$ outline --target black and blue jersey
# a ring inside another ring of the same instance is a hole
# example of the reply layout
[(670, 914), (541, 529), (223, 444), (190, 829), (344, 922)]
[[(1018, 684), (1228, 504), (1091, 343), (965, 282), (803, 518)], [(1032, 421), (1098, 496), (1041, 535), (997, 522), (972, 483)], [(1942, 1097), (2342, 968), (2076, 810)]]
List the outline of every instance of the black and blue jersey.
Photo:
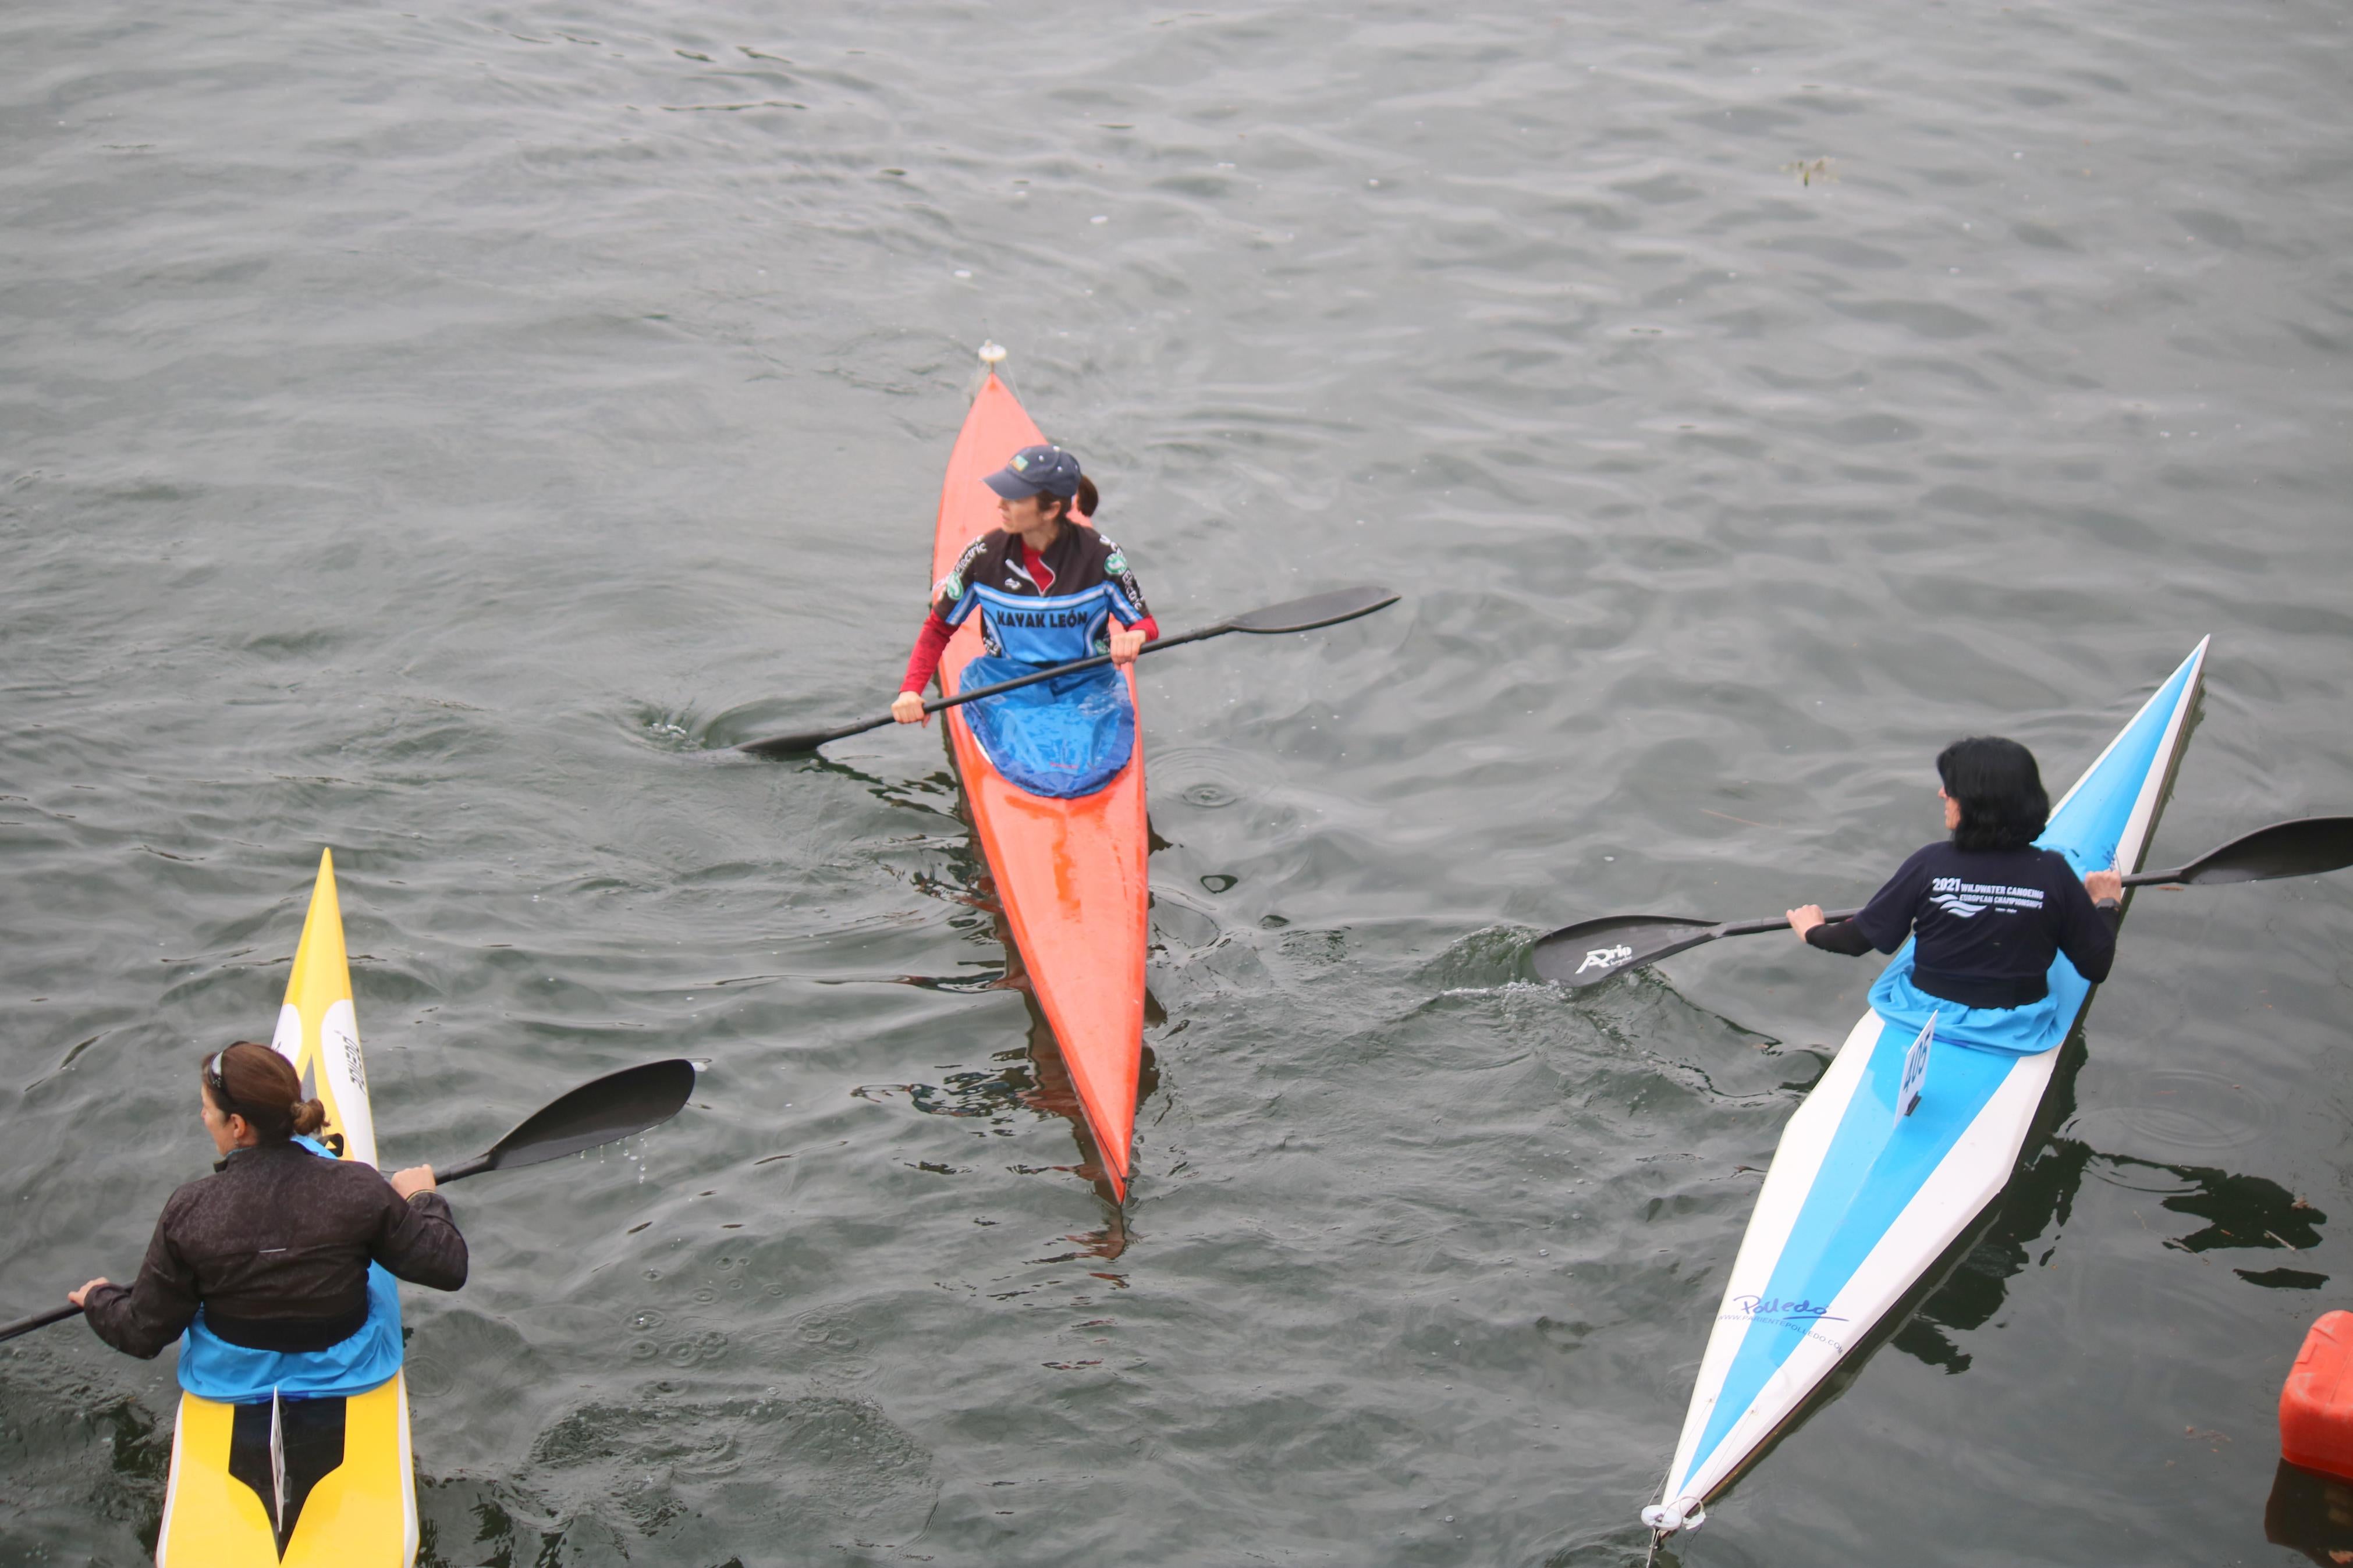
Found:
[(982, 616), (984, 644), (990, 656), (1041, 666), (1067, 663), (1108, 650), (1110, 621), (1129, 628), (1151, 620), (1146, 603), (1120, 548), (1091, 527), (1066, 522), (1043, 553), (1029, 552), (1018, 535), (996, 529), (976, 539), (934, 590), (931, 613), (952, 629), (977, 611)]

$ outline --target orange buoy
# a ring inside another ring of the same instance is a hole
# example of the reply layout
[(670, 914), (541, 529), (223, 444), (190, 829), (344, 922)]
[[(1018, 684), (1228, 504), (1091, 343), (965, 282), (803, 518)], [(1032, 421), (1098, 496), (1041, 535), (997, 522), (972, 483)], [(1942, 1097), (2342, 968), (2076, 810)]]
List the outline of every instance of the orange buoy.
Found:
[(2280, 1406), (2281, 1456), (2291, 1464), (2339, 1477), (2353, 1478), (2353, 1311), (2337, 1310), (2326, 1313), (2312, 1326), (2284, 1387)]

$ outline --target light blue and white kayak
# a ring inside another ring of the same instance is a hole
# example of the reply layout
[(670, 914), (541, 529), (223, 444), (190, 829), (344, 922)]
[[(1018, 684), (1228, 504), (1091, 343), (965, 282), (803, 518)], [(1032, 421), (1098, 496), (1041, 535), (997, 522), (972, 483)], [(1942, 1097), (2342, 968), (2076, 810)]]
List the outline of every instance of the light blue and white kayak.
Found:
[[(1896, 1110), (1922, 1025), (1866, 1012), (1784, 1131), (1723, 1297), (1660, 1503), (1642, 1510), (1642, 1521), (1662, 1533), (1704, 1523), (1704, 1509), (1802, 1414), (1841, 1363), (1867, 1347), (2010, 1182), (2054, 1072), (2061, 1046), (2087, 1006), (2092, 988), (2063, 954), (2052, 963), (2048, 1034), (2029, 1055), (1930, 1039), (1917, 1104), (1908, 1116)], [(2054, 806), (2041, 845), (2064, 853), (2079, 872), (2138, 869), (2184, 743), (2199, 693), (2208, 642), (2203, 640)], [(1887, 966), (1908, 973), (1913, 950), (1907, 942)]]

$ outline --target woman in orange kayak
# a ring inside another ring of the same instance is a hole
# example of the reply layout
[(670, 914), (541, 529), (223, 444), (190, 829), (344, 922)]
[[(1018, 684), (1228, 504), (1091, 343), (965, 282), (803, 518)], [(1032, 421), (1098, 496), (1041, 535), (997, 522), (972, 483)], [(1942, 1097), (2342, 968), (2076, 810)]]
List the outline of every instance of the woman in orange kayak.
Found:
[(1134, 714), (1119, 668), (1129, 665), (1159, 631), (1121, 548), (1079, 519), (1092, 516), (1100, 498), (1074, 456), (1051, 445), (1025, 447), (985, 481), (997, 496), (1002, 525), (976, 539), (938, 584), (891, 711), (899, 723), (924, 722), (923, 694), (953, 635), (976, 610), (987, 655), (965, 665), (961, 684), (969, 689), (1107, 652), (1114, 668), (1083, 670), (966, 706), (965, 719), (998, 772), (1029, 792), (1061, 798), (1092, 793), (1117, 773), (1134, 745)]

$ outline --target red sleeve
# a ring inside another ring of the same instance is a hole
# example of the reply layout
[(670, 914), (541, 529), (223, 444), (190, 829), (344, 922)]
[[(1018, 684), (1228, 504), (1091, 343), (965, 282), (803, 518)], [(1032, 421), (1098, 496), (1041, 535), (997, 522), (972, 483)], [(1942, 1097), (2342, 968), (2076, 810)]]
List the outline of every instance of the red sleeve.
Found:
[(1155, 616), (1147, 616), (1127, 629), (1140, 630), (1145, 634), (1147, 643), (1158, 639), (1161, 634)]
[(932, 680), (944, 650), (955, 629), (945, 622), (934, 609), (928, 616), (913, 648), (901, 691), (920, 693)]

